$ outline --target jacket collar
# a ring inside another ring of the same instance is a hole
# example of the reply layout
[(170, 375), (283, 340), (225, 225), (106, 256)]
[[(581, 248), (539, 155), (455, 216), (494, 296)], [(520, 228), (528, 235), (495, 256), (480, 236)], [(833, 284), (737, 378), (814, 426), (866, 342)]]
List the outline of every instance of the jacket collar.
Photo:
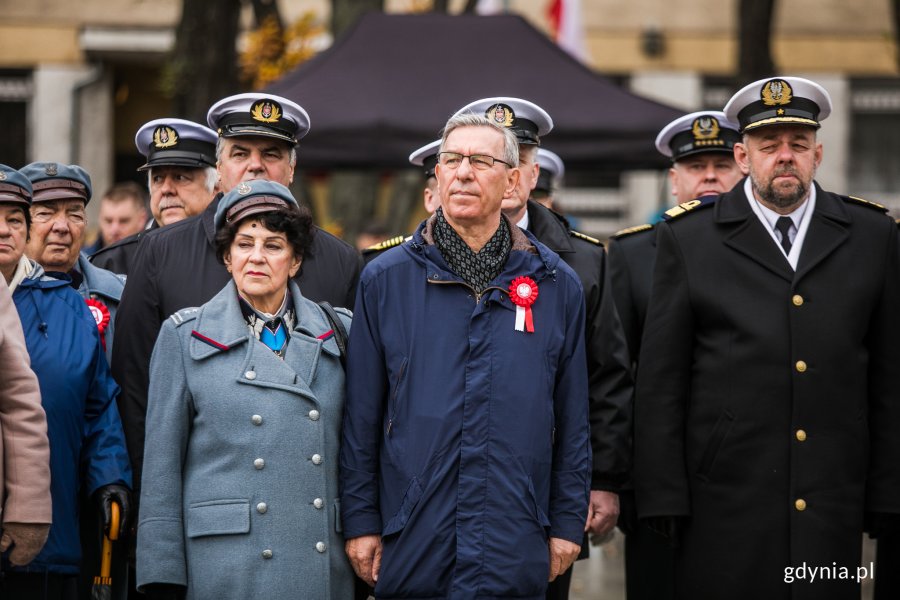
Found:
[[(241, 313), (235, 284), (232, 279), (216, 296), (199, 309), (199, 313), (193, 324), (193, 332), (200, 335), (192, 335), (190, 342), (190, 354), (192, 359), (199, 360), (234, 347), (250, 339), (250, 334), (247, 324)], [(296, 320), (293, 332), (305, 337), (322, 340), (322, 350), (335, 356), (339, 356), (339, 350), (333, 336), (326, 335), (332, 328), (317, 306), (303, 298), (299, 288), (293, 281), (289, 281), (291, 297), (293, 303)], [(292, 340), (287, 347), (290, 354), (291, 348)]]
[(211, 247), (215, 248), (215, 230), (214, 219), (219, 202), (223, 196), (222, 192), (218, 192), (200, 216), (207, 239)]
[(556, 254), (575, 252), (565, 218), (532, 200), (528, 200), (527, 207), (529, 218), (529, 225), (528, 230), (545, 245)]
[(790, 281), (798, 279), (807, 273), (845, 241), (849, 234), (847, 228), (851, 219), (846, 207), (835, 195), (823, 191), (816, 181), (816, 204), (799, 259), (796, 274), (791, 267), (751, 208), (744, 192), (743, 179), (730, 191), (720, 196), (713, 209), (715, 223), (734, 227), (727, 235), (724, 243), (782, 277)]
[(88, 295), (95, 295), (102, 296), (109, 300), (116, 302), (120, 301), (124, 285), (123, 279), (109, 271), (100, 268), (94, 265), (80, 253), (75, 268), (83, 277), (83, 281), (79, 288), (79, 292), (86, 291)]

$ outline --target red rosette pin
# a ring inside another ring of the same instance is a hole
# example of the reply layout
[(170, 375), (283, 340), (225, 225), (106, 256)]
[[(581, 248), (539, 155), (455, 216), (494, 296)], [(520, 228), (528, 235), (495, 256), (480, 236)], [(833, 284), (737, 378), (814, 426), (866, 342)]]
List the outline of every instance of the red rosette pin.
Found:
[(531, 305), (534, 303), (538, 296), (538, 287), (535, 281), (529, 277), (525, 276), (521, 276), (515, 278), (511, 283), (509, 289), (510, 299), (516, 306), (515, 331), (521, 331), (534, 332), (533, 317)]
[(85, 299), (85, 301), (96, 323), (98, 331), (104, 351), (106, 350), (105, 343), (105, 333), (110, 321), (110, 313), (108, 307), (101, 302), (93, 298)]

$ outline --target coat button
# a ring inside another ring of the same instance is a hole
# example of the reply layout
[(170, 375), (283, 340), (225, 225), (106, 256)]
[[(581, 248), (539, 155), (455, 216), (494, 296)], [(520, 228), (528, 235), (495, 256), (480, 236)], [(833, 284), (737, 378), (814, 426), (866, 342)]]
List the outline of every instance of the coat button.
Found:
[(317, 542), (315, 546), (316, 550), (320, 553), (324, 553), (326, 550), (326, 546), (324, 542), (320, 541), (318, 542)]
[(320, 416), (320, 414), (318, 410), (313, 409), (309, 411), (308, 416), (310, 420), (315, 421), (319, 420)]
[(315, 498), (313, 502), (313, 504), (316, 509), (320, 509), (323, 508), (324, 504), (324, 500), (321, 498)]
[(807, 364), (802, 360), (800, 360), (796, 362), (795, 366), (797, 371), (801, 373), (805, 372), (807, 369)]
[(793, 295), (792, 299), (792, 303), (796, 306), (800, 306), (804, 303), (804, 299), (801, 295), (797, 294), (798, 295)]
[(252, 370), (249, 370), (245, 372), (245, 378), (249, 380), (255, 380), (256, 376), (256, 372)]
[(260, 458), (256, 458), (253, 463), (255, 468), (255, 469), (260, 470), (264, 468), (265, 467), (265, 463), (264, 459)]
[(253, 415), (251, 418), (252, 423), (257, 426), (262, 424), (263, 420), (263, 418), (259, 415)]
[(273, 557), (273, 553), (271, 549), (264, 549), (261, 554), (263, 559), (270, 559)]
[(313, 454), (315, 455), (312, 455), (311, 460), (314, 465), (319, 465), (321, 464), (323, 459), (322, 459), (321, 455), (317, 454)]
[(261, 514), (265, 514), (267, 511), (267, 505), (265, 502), (261, 502), (257, 504), (256, 508), (257, 512)]
[(805, 441), (807, 439), (807, 435), (804, 429), (798, 429), (796, 432), (796, 439), (801, 442)]
[(797, 499), (795, 502), (795, 507), (797, 511), (802, 511), (806, 510), (807, 506), (807, 504), (805, 500), (801, 498), (802, 499)]

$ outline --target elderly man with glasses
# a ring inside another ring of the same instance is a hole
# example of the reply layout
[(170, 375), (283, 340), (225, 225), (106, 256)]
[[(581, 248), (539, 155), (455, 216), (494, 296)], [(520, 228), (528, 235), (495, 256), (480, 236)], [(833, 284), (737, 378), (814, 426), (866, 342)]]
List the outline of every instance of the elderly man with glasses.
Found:
[(576, 274), (555, 254), (501, 213), (501, 204), (514, 190), (520, 177), (518, 147), (514, 134), (479, 114), (454, 115), (445, 127), (436, 172), (442, 204), (406, 243), (386, 251), (369, 263), (361, 276), (348, 352), (348, 378), (341, 461), (342, 521), (347, 553), (358, 575), (375, 586), (375, 597), (516, 598), (543, 599), (548, 582), (567, 570), (578, 554), (587, 515), (591, 466), (584, 333), (585, 300)]

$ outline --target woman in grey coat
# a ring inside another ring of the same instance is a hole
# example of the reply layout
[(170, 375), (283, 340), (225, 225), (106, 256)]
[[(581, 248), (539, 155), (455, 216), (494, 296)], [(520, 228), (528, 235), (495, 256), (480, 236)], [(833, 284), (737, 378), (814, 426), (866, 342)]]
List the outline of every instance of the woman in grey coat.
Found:
[[(312, 219), (281, 184), (264, 181), (244, 182), (223, 198), (215, 217), (217, 251), (234, 279), (203, 307), (180, 310), (163, 324), (151, 362), (144, 465), (137, 548), (137, 588), (159, 598), (226, 599), (352, 599), (353, 575), (343, 550), (337, 477), (344, 378), (334, 327), (320, 306), (304, 298), (290, 278), (295, 275), (312, 240)], [(339, 309), (344, 328), (349, 328), (350, 312)]]

